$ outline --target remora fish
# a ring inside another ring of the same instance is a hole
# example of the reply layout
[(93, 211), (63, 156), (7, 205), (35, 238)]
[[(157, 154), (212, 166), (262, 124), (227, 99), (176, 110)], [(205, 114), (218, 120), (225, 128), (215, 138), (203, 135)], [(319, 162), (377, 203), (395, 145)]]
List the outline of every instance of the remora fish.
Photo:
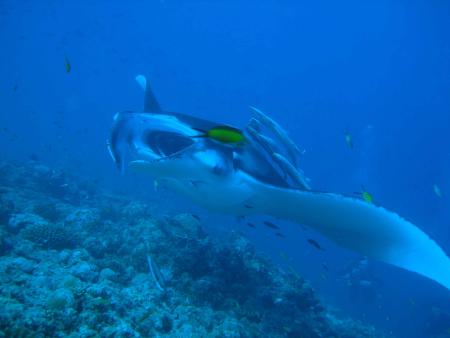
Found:
[[(211, 130), (224, 124), (201, 119), (188, 115), (164, 111), (157, 102), (144, 76), (135, 78), (145, 91), (144, 111), (138, 112), (125, 111), (116, 114), (108, 146), (111, 156), (122, 173), (126, 166), (151, 175), (154, 179), (163, 180), (167, 187), (190, 198), (208, 209), (241, 217), (253, 214), (262, 214), (307, 225), (344, 247), (364, 255), (423, 275), (441, 284), (450, 290), (450, 259), (439, 246), (415, 225), (392, 212), (363, 200), (330, 193), (316, 192), (309, 189), (308, 181), (298, 167), (299, 155), (295, 145), (277, 123), (258, 110), (250, 126), (242, 130), (246, 141), (240, 147), (233, 147), (206, 137), (195, 137), (199, 130)], [(265, 129), (273, 134), (278, 140), (257, 137), (258, 133), (263, 135)], [(270, 148), (276, 146), (276, 157)], [(271, 147), (266, 146), (269, 139)]]

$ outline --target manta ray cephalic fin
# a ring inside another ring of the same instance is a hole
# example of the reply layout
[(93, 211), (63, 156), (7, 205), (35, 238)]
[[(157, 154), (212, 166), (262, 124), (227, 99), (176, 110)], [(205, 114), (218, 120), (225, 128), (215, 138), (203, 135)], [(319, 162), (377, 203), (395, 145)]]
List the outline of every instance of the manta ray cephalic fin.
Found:
[(137, 75), (135, 79), (144, 91), (145, 92), (144, 101), (144, 112), (151, 112), (155, 113), (162, 112), (162, 110), (147, 80), (145, 76), (143, 75)]

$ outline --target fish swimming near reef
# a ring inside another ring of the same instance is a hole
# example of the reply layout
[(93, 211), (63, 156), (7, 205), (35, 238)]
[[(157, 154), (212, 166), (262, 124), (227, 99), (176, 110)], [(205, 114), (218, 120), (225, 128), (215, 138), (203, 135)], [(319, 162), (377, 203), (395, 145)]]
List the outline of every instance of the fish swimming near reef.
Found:
[[(139, 75), (136, 79), (145, 92), (144, 108), (141, 112), (125, 111), (116, 114), (108, 144), (109, 151), (118, 169), (123, 173), (127, 167), (149, 175), (177, 193), (184, 195), (210, 210), (241, 217), (258, 214), (291, 221), (314, 229), (343, 247), (367, 256), (423, 275), (441, 284), (450, 290), (450, 259), (436, 242), (415, 225), (395, 213), (361, 199), (311, 190), (307, 179), (299, 166), (300, 158), (302, 153), (281, 126), (257, 108), (251, 107), (254, 114), (246, 128), (229, 129), (235, 132), (232, 138), (240, 138), (240, 130), (245, 141), (236, 146), (229, 142), (224, 142), (223, 129), (214, 129), (225, 124), (202, 119), (189, 115), (165, 111), (161, 108), (144, 76)], [(219, 131), (220, 136), (197, 137), (200, 131)]]
[(363, 200), (369, 203), (373, 203), (374, 201), (373, 195), (367, 191), (364, 187), (365, 186), (361, 186), (362, 191), (360, 192), (355, 192), (355, 195), (360, 196), (362, 200)]
[(347, 145), (350, 149), (353, 149), (353, 138), (351, 133), (347, 131), (344, 134), (345, 141)]
[(362, 196), (363, 200), (369, 203), (373, 203), (373, 198), (372, 194), (371, 194), (368, 192), (364, 190), (362, 193)]
[(263, 224), (267, 226), (269, 228), (275, 229), (279, 230), (280, 228), (280, 227), (273, 223), (269, 221), (264, 221)]
[(67, 74), (69, 74), (70, 73), (72, 68), (71, 64), (67, 55), (64, 56), (65, 69)]
[(316, 240), (312, 239), (308, 239), (307, 242), (314, 247), (319, 250), (324, 251), (326, 250), (322, 248), (322, 247)]
[(440, 198), (444, 197), (443, 196), (442, 192), (438, 185), (434, 184), (433, 186), (433, 190), (436, 196)]

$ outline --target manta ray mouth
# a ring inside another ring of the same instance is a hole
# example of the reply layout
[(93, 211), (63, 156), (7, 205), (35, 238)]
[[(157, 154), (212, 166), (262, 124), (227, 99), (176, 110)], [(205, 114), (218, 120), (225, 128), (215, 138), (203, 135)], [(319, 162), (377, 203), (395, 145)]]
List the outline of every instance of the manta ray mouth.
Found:
[(194, 144), (194, 140), (190, 137), (180, 134), (172, 132), (162, 131), (148, 131), (144, 137), (144, 143), (156, 156), (156, 161), (159, 161), (172, 158), (172, 157), (180, 155)]
[(164, 148), (157, 145), (155, 145), (151, 148), (152, 150), (156, 149), (158, 156), (153, 158), (149, 158), (145, 155), (144, 158), (137, 158), (134, 160), (130, 161), (129, 165), (132, 167), (139, 166), (143, 166), (143, 165), (148, 167), (152, 165), (157, 165), (168, 162), (173, 162), (176, 160), (183, 160), (183, 156), (186, 160), (195, 150), (195, 143), (191, 143), (179, 144), (175, 147), (172, 146)]

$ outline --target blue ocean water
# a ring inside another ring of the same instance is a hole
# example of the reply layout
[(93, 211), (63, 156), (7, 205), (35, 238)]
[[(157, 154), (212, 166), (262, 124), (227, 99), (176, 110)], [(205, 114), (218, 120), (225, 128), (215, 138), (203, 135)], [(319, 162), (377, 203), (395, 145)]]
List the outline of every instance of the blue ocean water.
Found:
[[(250, 105), (259, 107), (287, 129), (293, 140), (305, 150), (302, 166), (314, 189), (349, 194), (365, 189), (371, 193), (378, 204), (396, 212), (420, 227), (450, 253), (450, 160), (450, 4), (442, 1), (314, 2), (275, 1), (137, 1), (126, 4), (118, 1), (4, 1), (0, 2), (0, 34), (1, 38), (0, 69), (0, 129), (1, 161), (27, 161), (32, 157), (52, 167), (63, 167), (86, 179), (99, 180), (102, 187), (140, 197), (155, 198), (152, 181), (129, 174), (120, 176), (110, 158), (106, 146), (114, 114), (120, 110), (141, 110), (144, 95), (133, 79), (137, 74), (146, 73), (161, 104), (165, 109), (244, 127), (251, 116)], [(293, 267), (313, 285), (323, 302), (398, 337), (449, 337), (450, 324), (441, 318), (450, 318), (449, 291), (426, 278), (371, 260), (359, 280), (370, 281), (370, 286), (349, 287), (347, 273), (360, 258), (316, 234), (303, 234), (295, 224), (285, 224), (285, 238), (276, 240), (266, 231), (253, 231), (232, 218), (213, 215), (169, 194), (163, 196), (174, 211), (192, 210), (205, 216), (209, 231), (218, 235), (233, 229), (243, 232), (256, 247), (281, 265), (287, 264), (280, 254), (288, 256)], [(305, 240), (314, 237), (327, 251), (319, 252)], [(353, 149), (346, 144), (345, 133), (352, 135)], [(324, 263), (329, 271), (323, 276)]]

